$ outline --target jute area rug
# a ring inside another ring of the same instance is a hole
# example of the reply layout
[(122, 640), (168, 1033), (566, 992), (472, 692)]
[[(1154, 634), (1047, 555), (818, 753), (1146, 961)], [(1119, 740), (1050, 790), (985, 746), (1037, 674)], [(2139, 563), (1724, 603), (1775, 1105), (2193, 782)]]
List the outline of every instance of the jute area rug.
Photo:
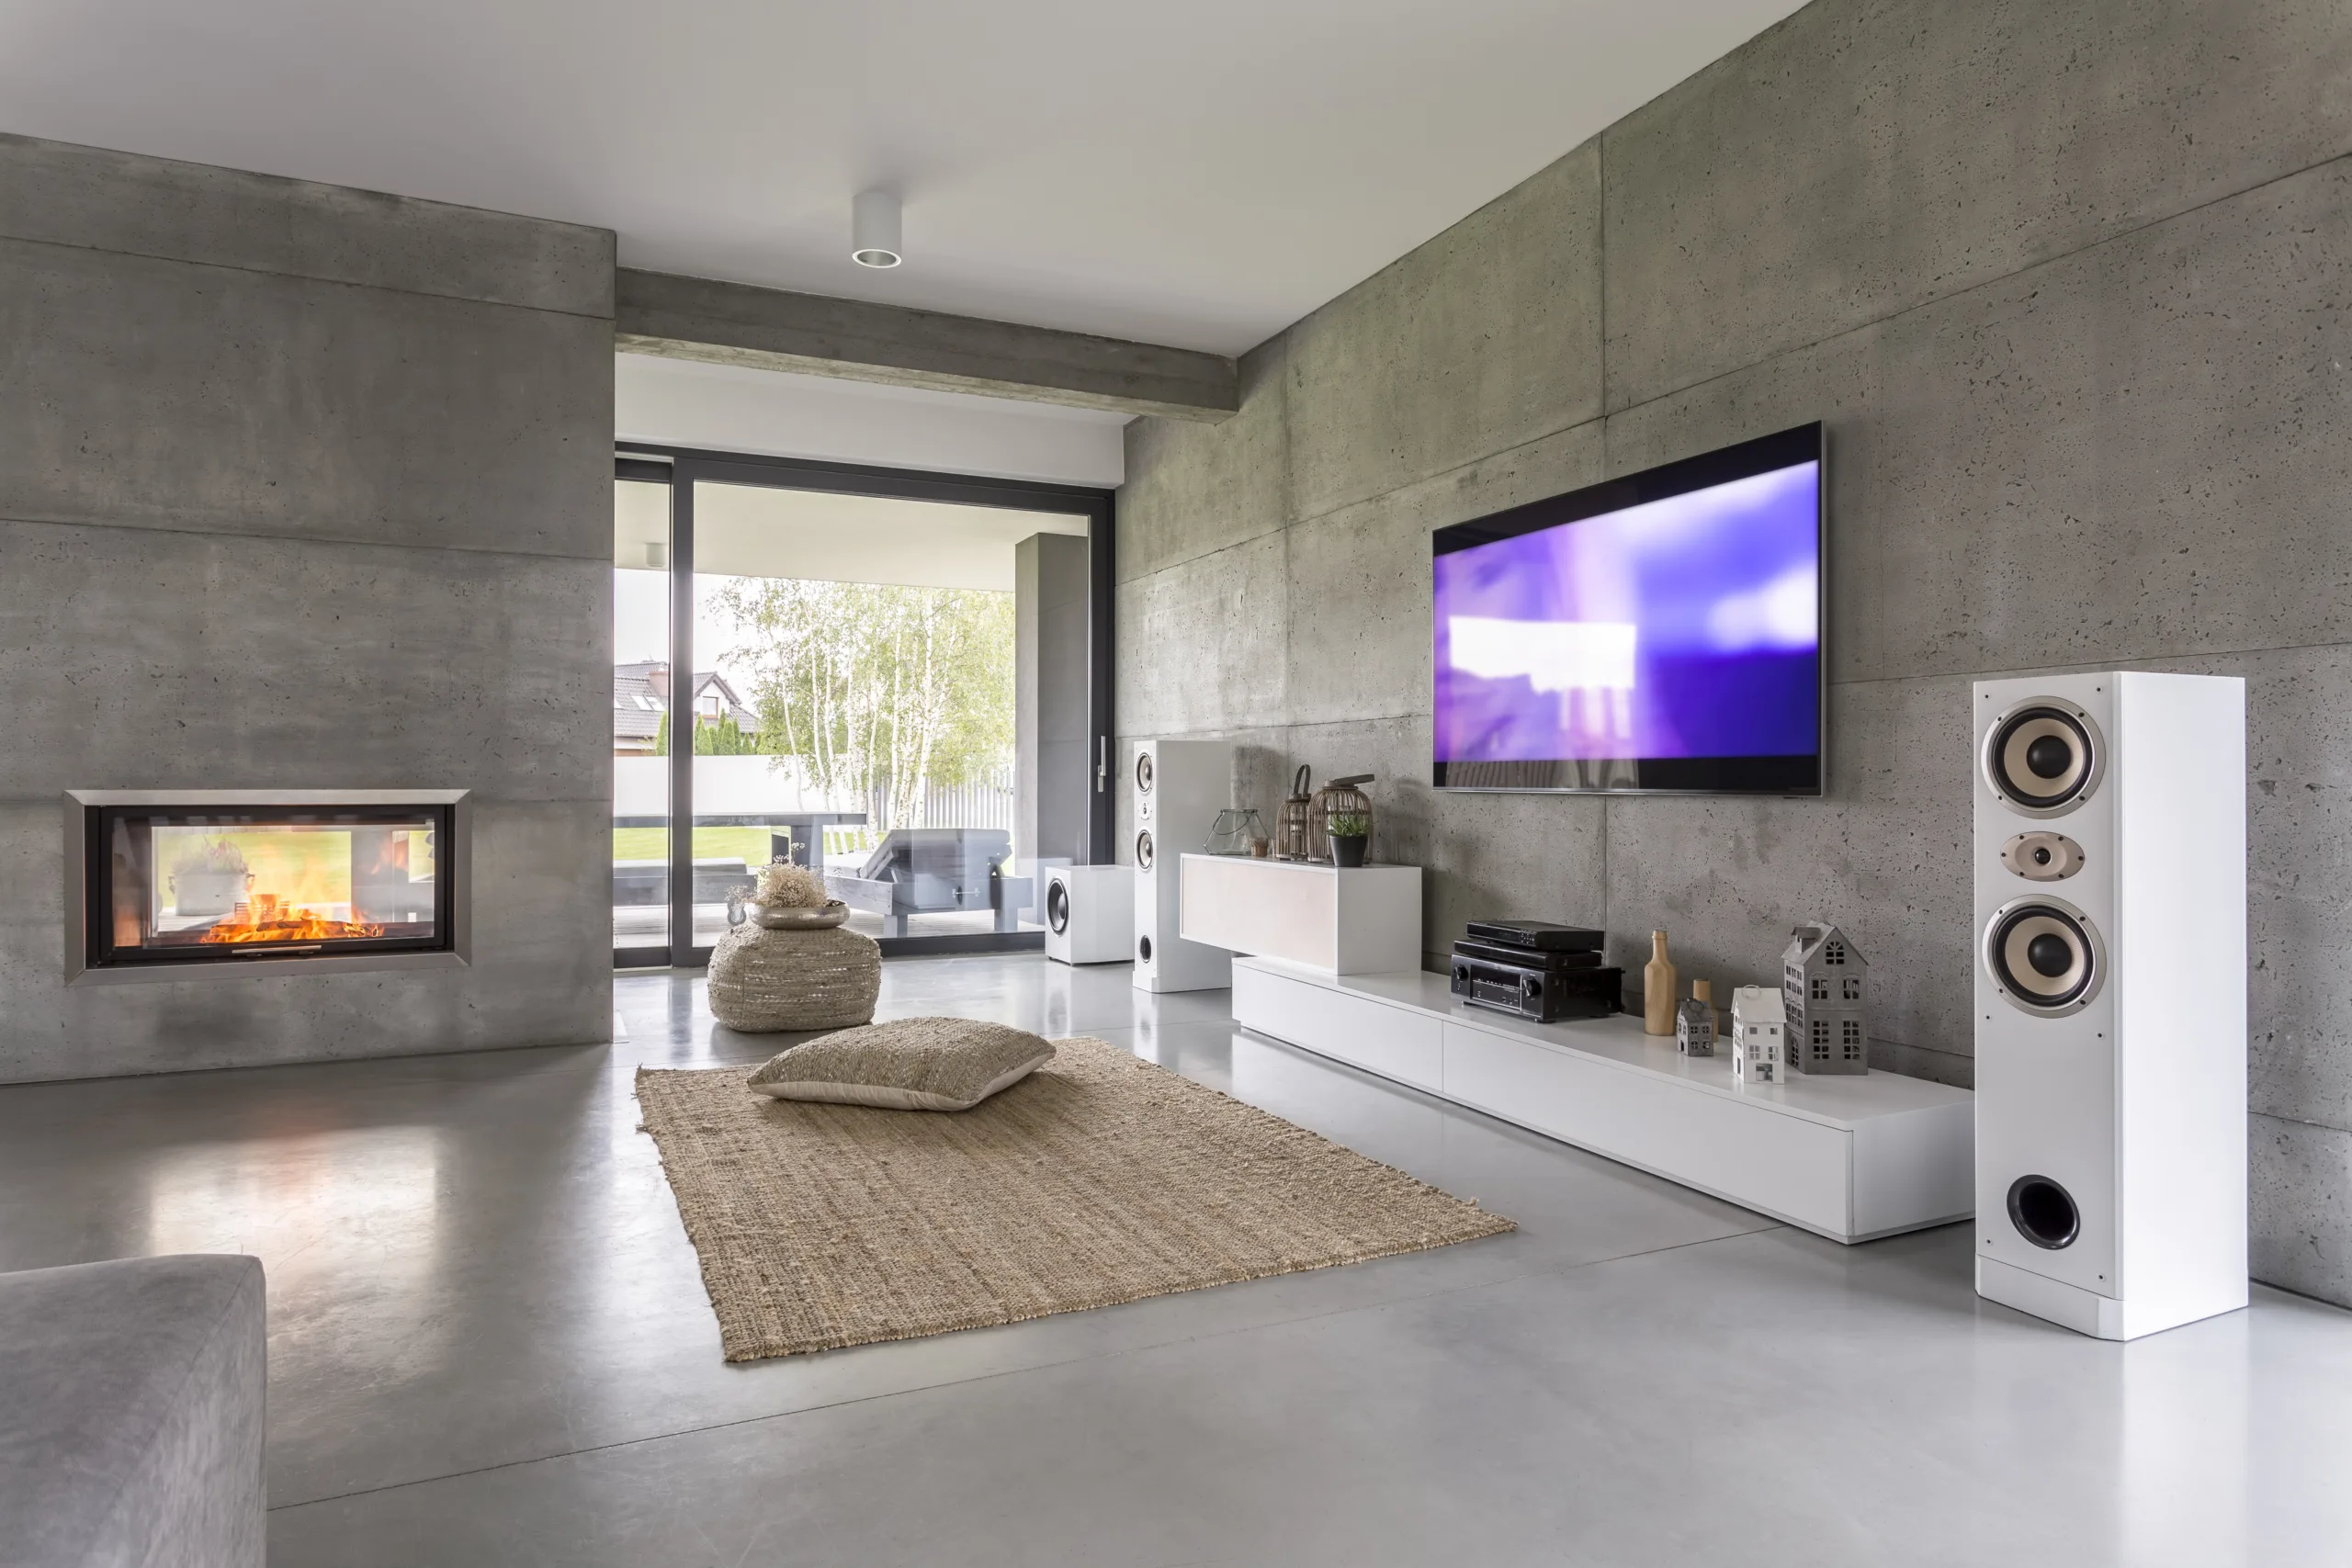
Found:
[(1091, 1038), (1058, 1040), (1057, 1058), (1031, 1077), (969, 1111), (948, 1114), (774, 1100), (746, 1089), (746, 1068), (639, 1071), (637, 1089), (720, 1325), (727, 1360), (740, 1361), (1001, 1324), (1225, 1283), (1431, 1248), (1516, 1229), (1512, 1223), (1261, 1111)]

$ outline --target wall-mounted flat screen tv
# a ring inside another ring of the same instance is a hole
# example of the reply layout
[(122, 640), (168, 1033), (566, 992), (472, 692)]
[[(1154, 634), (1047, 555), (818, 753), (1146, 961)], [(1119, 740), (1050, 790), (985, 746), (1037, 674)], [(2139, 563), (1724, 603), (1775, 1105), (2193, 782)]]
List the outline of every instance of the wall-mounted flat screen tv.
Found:
[(1817, 423), (1439, 530), (1433, 536), (1434, 784), (1441, 788), (1625, 793), (1819, 795), (1825, 762), (1825, 446)]

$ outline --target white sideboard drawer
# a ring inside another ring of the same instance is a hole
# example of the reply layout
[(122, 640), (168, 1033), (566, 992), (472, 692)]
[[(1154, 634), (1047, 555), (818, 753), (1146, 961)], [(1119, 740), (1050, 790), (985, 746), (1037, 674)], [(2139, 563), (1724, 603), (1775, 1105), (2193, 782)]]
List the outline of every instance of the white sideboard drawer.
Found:
[(1849, 1234), (1849, 1163), (1851, 1136), (1843, 1130), (1704, 1092), (1655, 1074), (1627, 1070), (1584, 1056), (1451, 1023), (1444, 1026), (1444, 1096), (1536, 1131), (1730, 1200), (1834, 1235)]
[(1306, 983), (1261, 969), (1237, 966), (1233, 979), (1232, 1015), (1244, 1026), (1393, 1079), (1437, 1093), (1442, 1089), (1443, 1023), (1425, 1013)]

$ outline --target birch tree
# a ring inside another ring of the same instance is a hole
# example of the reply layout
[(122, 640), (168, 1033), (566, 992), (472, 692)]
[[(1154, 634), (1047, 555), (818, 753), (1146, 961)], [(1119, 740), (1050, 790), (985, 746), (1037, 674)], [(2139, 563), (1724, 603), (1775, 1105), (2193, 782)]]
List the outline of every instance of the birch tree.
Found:
[(1011, 762), (1013, 734), (1014, 611), (1011, 593), (746, 577), (730, 581), (715, 597), (744, 640), (729, 653), (729, 663), (750, 672), (748, 699), (759, 719), (759, 750), (799, 759), (806, 778), (821, 789), (884, 802), (887, 827), (921, 826), (926, 786), (976, 783)]

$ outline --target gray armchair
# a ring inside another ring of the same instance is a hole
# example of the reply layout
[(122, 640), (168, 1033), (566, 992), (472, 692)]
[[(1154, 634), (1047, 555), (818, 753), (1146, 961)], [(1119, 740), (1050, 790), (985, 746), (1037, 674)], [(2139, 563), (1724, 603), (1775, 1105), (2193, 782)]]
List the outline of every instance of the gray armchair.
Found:
[(0, 1562), (15, 1568), (89, 1568), (136, 1563), (187, 1568), (263, 1568), (265, 1551), (264, 1438), (266, 1367), (264, 1275), (258, 1260), (243, 1256), (171, 1256), (0, 1274)]

